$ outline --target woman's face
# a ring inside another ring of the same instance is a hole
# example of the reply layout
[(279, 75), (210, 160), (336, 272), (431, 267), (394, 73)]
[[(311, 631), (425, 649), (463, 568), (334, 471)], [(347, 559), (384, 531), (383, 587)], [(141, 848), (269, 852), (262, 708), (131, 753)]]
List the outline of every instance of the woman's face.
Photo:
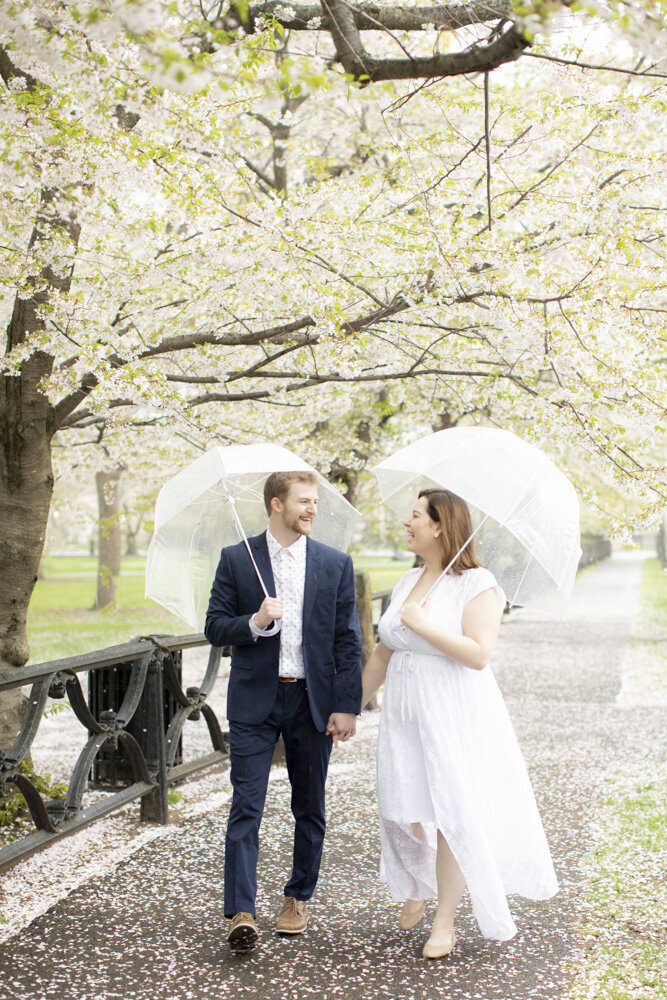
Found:
[(441, 532), (440, 525), (431, 519), (428, 513), (428, 500), (425, 496), (416, 501), (410, 514), (404, 521), (408, 536), (408, 549), (418, 555), (424, 556), (430, 551), (440, 550), (439, 536)]

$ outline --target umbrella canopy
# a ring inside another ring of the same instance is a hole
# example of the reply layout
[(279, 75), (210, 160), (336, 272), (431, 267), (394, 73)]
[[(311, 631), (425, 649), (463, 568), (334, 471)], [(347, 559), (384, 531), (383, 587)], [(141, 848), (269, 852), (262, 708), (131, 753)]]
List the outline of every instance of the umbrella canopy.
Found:
[(169, 480), (161, 490), (156, 503), (154, 532), (149, 548), (146, 570), (146, 595), (198, 630), (202, 630), (212, 584), (222, 547), (242, 541), (245, 535), (258, 534), (268, 526), (263, 497), (264, 482), (270, 473), (278, 471), (302, 471), (316, 474), (318, 481), (318, 513), (313, 523), (312, 538), (343, 551), (347, 550), (360, 515), (328, 481), (303, 460), (282, 447), (266, 443), (242, 446), (214, 447)]
[(546, 455), (511, 432), (494, 428), (458, 427), (438, 432), (421, 439), (387, 458), (374, 469), (384, 501), (401, 517), (406, 516), (420, 490), (435, 487), (444, 488), (464, 499), (469, 506), (475, 531), (474, 544), (480, 562), (492, 570), (511, 603), (558, 615), (565, 613), (580, 558), (579, 506), (574, 487)]

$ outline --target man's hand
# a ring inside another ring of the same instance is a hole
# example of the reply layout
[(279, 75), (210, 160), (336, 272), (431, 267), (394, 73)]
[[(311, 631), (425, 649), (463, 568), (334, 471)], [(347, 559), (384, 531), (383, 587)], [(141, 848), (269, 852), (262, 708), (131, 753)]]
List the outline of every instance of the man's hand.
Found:
[(326, 734), (332, 734), (334, 746), (338, 747), (338, 741), (344, 742), (356, 734), (356, 715), (344, 713), (332, 713), (329, 718), (326, 730)]
[(283, 615), (283, 605), (280, 599), (272, 597), (266, 597), (262, 603), (254, 618), (255, 623), (259, 629), (266, 629), (277, 619), (281, 619)]

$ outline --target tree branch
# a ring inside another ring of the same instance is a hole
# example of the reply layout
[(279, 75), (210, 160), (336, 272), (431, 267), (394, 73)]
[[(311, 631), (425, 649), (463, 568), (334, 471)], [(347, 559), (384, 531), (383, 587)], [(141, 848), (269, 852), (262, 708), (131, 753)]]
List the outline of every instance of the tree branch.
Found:
[(37, 79), (27, 72), (17, 67), (10, 58), (5, 47), (0, 47), (0, 76), (7, 86), (12, 78), (20, 78), (25, 81), (27, 89), (31, 90), (35, 90), (38, 85)]
[[(432, 25), (441, 30), (454, 31), (461, 27), (492, 22), (510, 16), (511, 4), (506, 0), (491, 0), (487, 2), (460, 3), (410, 7), (378, 5), (370, 2), (359, 5), (349, 5), (355, 25), (360, 30), (377, 30), (383, 28), (400, 31), (421, 31)], [(223, 27), (232, 28), (241, 25), (248, 31), (254, 32), (256, 19), (261, 16), (272, 17), (285, 28), (294, 31), (331, 31), (332, 20), (320, 4), (287, 4), (282, 0), (265, 0), (260, 3), (252, 4), (244, 11), (233, 5), (225, 20), (233, 23), (220, 23)]]
[[(304, 317), (290, 323), (256, 332), (220, 335), (211, 332), (171, 337), (138, 355), (136, 360), (143, 360), (211, 344), (229, 346), (255, 346), (267, 342), (276, 343), (286, 340), (293, 341), (299, 332), (315, 326), (315, 321), (310, 317)], [(94, 374), (88, 374), (82, 379), (78, 388), (54, 406), (54, 415), (56, 428), (75, 425), (75, 421), (68, 420), (73, 411), (85, 400), (100, 382)], [(351, 334), (409, 308), (410, 303), (398, 296), (391, 303), (383, 304), (377, 309), (341, 326), (341, 334)], [(118, 368), (124, 367), (129, 361), (115, 354), (107, 358)], [(298, 346), (315, 342), (311, 336), (300, 334)], [(263, 398), (263, 394), (252, 396), (244, 394), (238, 398)], [(90, 416), (90, 411), (85, 411), (84, 417)]]
[[(396, 381), (426, 377), (443, 377), (504, 378), (520, 384), (534, 395), (539, 395), (534, 390), (530, 390), (515, 374), (492, 371), (480, 371), (464, 369), (417, 368), (413, 365), (405, 371), (387, 373), (385, 372), (365, 375), (359, 374), (344, 376), (337, 372), (301, 377), (295, 382), (285, 387), (285, 392), (295, 392), (330, 383), (345, 384), (350, 383), (359, 384), (364, 383)], [(270, 388), (265, 390), (252, 390), (245, 393), (208, 393), (194, 398), (188, 401), (188, 408), (212, 402), (230, 402), (265, 399), (274, 394)], [(271, 373), (264, 373), (270, 379)], [(290, 373), (294, 376), (298, 373)]]
[(635, 70), (605, 65), (585, 63), (539, 53), (527, 52), (526, 55), (534, 58), (585, 69), (591, 69), (601, 71), (617, 73), (639, 77), (667, 79), (667, 74), (663, 73), (655, 73), (647, 71)]
[(490, 71), (505, 63), (518, 59), (529, 43), (515, 26), (511, 25), (492, 40), (476, 44), (462, 51), (451, 53), (435, 53), (428, 57), (388, 58), (377, 59), (366, 52), (355, 19), (354, 9), (343, 0), (322, 0), (322, 6), (331, 21), (330, 29), (338, 59), (347, 74), (363, 84), (382, 80), (397, 79), (435, 78)]
[[(504, 218), (528, 197), (532, 193), (548, 181), (551, 176), (583, 145), (584, 145), (599, 128), (599, 123), (596, 123), (589, 131), (586, 135), (546, 172), (543, 177), (528, 188), (503, 212), (498, 217), (499, 220)], [(474, 235), (479, 235), (485, 228)]]
[(394, 206), (386, 213), (385, 218), (405, 208), (417, 200), (423, 197), (439, 186), (443, 182), (473, 153), (477, 150), (483, 140), (482, 136), (476, 143), (469, 148), (455, 164), (428, 186), (417, 194), (411, 197), (406, 201)]
[[(266, 356), (254, 364), (243, 370), (235, 372), (228, 372), (226, 377), (222, 378), (214, 376), (166, 375), (167, 381), (186, 384), (226, 384), (240, 378), (251, 377), (257, 374), (267, 374), (261, 370), (275, 360), (303, 347), (303, 342), (290, 345), (282, 350)], [(318, 342), (319, 337), (313, 337), (306, 343), (313, 344)]]
[[(83, 429), (91, 425), (97, 425), (101, 423), (105, 423), (106, 419), (103, 415), (94, 413), (92, 409), (85, 409), (76, 413), (72, 412), (62, 418), (58, 425), (58, 429)], [(137, 402), (130, 399), (117, 399), (110, 401), (106, 404), (110, 409), (133, 406), (138, 406)]]
[(177, 336), (169, 338), (141, 353), (137, 358), (142, 359), (185, 350), (204, 345), (243, 346), (253, 346), (267, 341), (278, 342), (282, 339), (291, 339), (296, 332), (315, 326), (314, 320), (308, 316), (283, 325), (254, 332), (239, 334), (228, 334), (222, 335), (209, 332)]
[(268, 175), (268, 174), (252, 162), (249, 158), (243, 155), (241, 157), (246, 165), (267, 188), (275, 190), (275, 183)]
[(491, 185), (491, 147), (489, 117), (490, 108), (489, 85), (489, 73), (485, 71), (484, 78), (484, 126), (486, 161), (486, 189), (487, 199), (488, 229), (491, 230), (492, 226), (492, 208)]

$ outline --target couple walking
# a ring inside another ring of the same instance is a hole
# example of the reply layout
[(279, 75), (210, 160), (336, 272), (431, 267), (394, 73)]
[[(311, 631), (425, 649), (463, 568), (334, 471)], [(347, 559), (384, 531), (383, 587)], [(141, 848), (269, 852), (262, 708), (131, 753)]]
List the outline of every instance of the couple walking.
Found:
[[(446, 490), (423, 490), (405, 522), (409, 551), (421, 557), (424, 566), (408, 571), (399, 582), (379, 626), (379, 642), (361, 674), (361, 646), (351, 557), (309, 538), (317, 508), (317, 477), (307, 472), (277, 472), (267, 478), (263, 493), (269, 521), (266, 532), (249, 539), (250, 554), (243, 543), (223, 549), (211, 593), (204, 632), (213, 646), (233, 646), (227, 702), (233, 794), (225, 846), (225, 915), (230, 921), (228, 941), (235, 952), (253, 948), (257, 940), (255, 905), (259, 833), (274, 746), (282, 734), (292, 791), (291, 806), (295, 822), (292, 870), (275, 927), (279, 934), (303, 933), (308, 923), (308, 904), (317, 883), (325, 831), (325, 782), (332, 745), (354, 736), (357, 715), (383, 682), (385, 686), (378, 746), (378, 801), (382, 855), (380, 872), (394, 900), (403, 903), (398, 924), (406, 931), (421, 922), (426, 900), (437, 897), (437, 911), (423, 954), (427, 958), (442, 958), (455, 947), (454, 915), (466, 885), (482, 934), (503, 941), (517, 932), (505, 896), (515, 892), (533, 899), (546, 899), (557, 891), (556, 879), (526, 769), (500, 692), (487, 666), (506, 600), (494, 577), (475, 559), (469, 511), (464, 502)], [(257, 570), (276, 597), (263, 595)]]

